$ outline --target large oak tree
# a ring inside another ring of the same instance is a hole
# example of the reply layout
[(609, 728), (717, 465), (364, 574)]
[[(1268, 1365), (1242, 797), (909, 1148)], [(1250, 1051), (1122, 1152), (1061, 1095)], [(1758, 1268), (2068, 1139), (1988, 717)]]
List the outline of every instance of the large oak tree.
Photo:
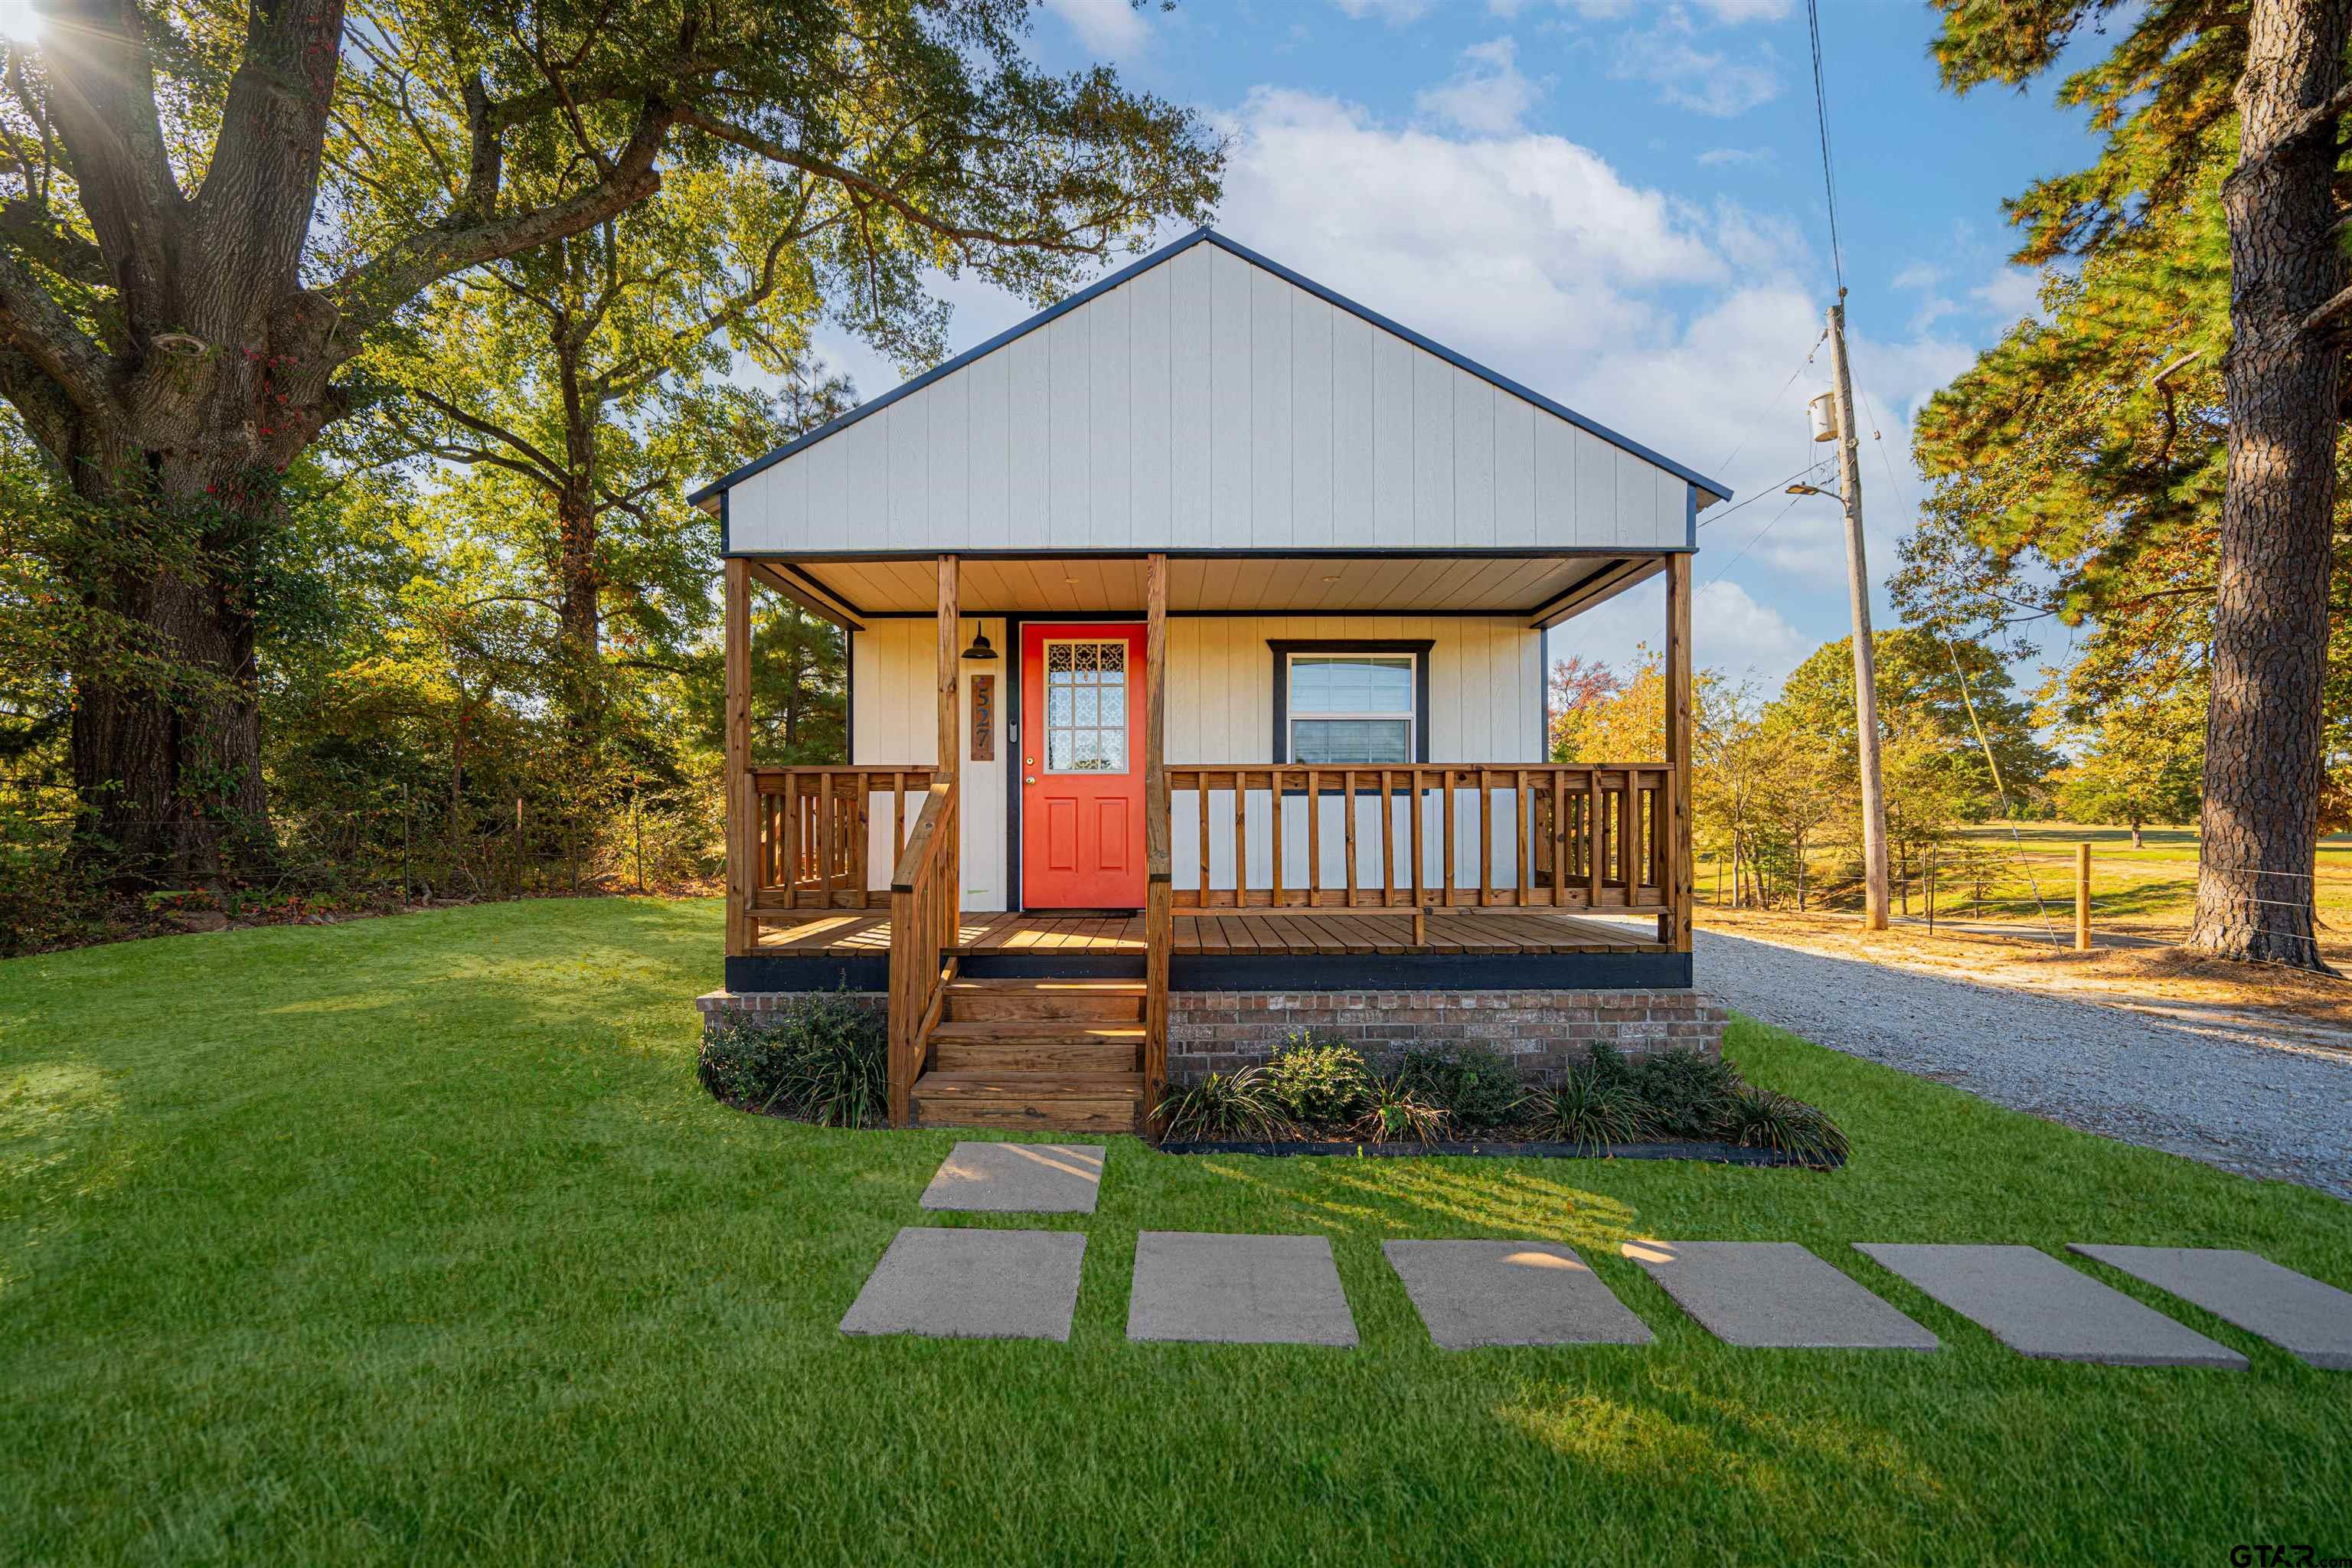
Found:
[(270, 840), (254, 687), (256, 627), (280, 476), (330, 426), (372, 395), (348, 367), (429, 289), (466, 270), (590, 231), (655, 197), (681, 172), (754, 168), (821, 186), (846, 212), (824, 257), (852, 310), (929, 268), (975, 268), (1023, 294), (1048, 294), (1171, 217), (1197, 222), (1214, 195), (1222, 151), (1189, 111), (1126, 90), (1108, 70), (1048, 76), (1023, 56), (1024, 0), (257, 0), (239, 11), (204, 0), (62, 0), (45, 10), (38, 48), (11, 47), (0, 103), (0, 387), (85, 518), (67, 575), (153, 658), (94, 661), (76, 671), (71, 762), (89, 826), (137, 873), (205, 877), (231, 851), (267, 859)]

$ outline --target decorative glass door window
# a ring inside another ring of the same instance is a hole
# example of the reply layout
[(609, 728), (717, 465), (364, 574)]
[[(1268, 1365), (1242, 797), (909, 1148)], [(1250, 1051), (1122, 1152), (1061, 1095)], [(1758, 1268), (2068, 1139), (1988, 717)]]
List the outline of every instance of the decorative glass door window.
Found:
[(1045, 699), (1046, 770), (1055, 773), (1125, 773), (1129, 770), (1128, 643), (1118, 640), (1053, 641), (1046, 643)]
[(1412, 654), (1293, 653), (1289, 658), (1286, 714), (1289, 733), (1289, 761), (1296, 763), (1409, 763), (1414, 760), (1415, 661)]

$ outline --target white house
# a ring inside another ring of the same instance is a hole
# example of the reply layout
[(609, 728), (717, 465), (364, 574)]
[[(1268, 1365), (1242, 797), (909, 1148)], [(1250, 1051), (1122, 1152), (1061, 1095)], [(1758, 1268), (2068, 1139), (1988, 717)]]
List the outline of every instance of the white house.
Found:
[[(1545, 1062), (1561, 1036), (1540, 1024), (1591, 1014), (1561, 995), (1607, 991), (1678, 1039), (1708, 1032), (1689, 992), (1689, 567), (1699, 510), (1728, 497), (1725, 487), (1213, 233), (1202, 229), (693, 495), (721, 518), (728, 589), (730, 862), (727, 987), (706, 1010), (774, 993), (843, 985), (888, 997), (897, 1121), (1131, 1129), (1173, 1071), (1259, 1053), (1267, 1011), (1319, 1018), (1335, 996), (1390, 993), (1376, 1046), (1460, 1033), (1431, 1023), (1498, 1010), (1537, 1023)], [(1659, 573), (1667, 578), (1668, 725), (1660, 756), (1559, 764), (1548, 760), (1543, 631)], [(755, 586), (786, 595), (848, 630), (852, 756), (842, 767), (755, 767), (749, 753), (749, 598)]]

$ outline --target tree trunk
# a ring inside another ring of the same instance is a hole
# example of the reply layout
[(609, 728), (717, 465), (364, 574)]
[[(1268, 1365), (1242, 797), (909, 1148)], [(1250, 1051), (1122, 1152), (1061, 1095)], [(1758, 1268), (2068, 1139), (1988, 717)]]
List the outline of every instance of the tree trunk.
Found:
[(2315, 937), (2314, 891), (2336, 437), (2344, 360), (2342, 342), (2304, 323), (2345, 284), (2330, 185), (2337, 164), (2336, 117), (2311, 115), (2341, 86), (2347, 23), (2344, 0), (2253, 0), (2247, 16), (2248, 62), (2235, 94), (2242, 121), (2240, 163), (2222, 186), (2231, 242), (2232, 341), (2222, 365), (2229, 425), (2228, 477), (2221, 522), (2196, 916), (2189, 946), (2219, 956), (2323, 969)]
[(2143, 823), (2136, 817), (2130, 824), (2132, 847), (2136, 850), (2144, 849)]
[(258, 537), (276, 523), (277, 487), (239, 464), (236, 437), (220, 436), (215, 411), (164, 408), (132, 431), (111, 430), (84, 443), (109, 456), (71, 464), (72, 488), (89, 509), (74, 574), (91, 605), (123, 627), (121, 647), (97, 654), (76, 671), (68, 751), (79, 805), (81, 853), (119, 888), (213, 882), (226, 875), (272, 871), (277, 855), (261, 766), (254, 596)]

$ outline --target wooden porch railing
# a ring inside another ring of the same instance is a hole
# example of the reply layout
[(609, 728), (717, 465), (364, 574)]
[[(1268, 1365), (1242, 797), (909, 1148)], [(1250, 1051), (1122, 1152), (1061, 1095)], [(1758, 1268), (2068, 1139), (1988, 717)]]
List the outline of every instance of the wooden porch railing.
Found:
[(1177, 817), (1195, 816), (1197, 872), (1191, 884), (1171, 889), (1176, 914), (1252, 908), (1373, 911), (1533, 907), (1660, 913), (1672, 908), (1672, 773), (1664, 764), (1496, 764), (1464, 763), (1381, 767), (1325, 767), (1200, 764), (1170, 767), (1166, 775)]
[(911, 1089), (923, 1069), (926, 1043), (938, 1020), (958, 963), (952, 952), (959, 936), (961, 895), (960, 828), (956, 782), (952, 778), (930, 783), (895, 868), (891, 890), (888, 1031), (888, 1089), (891, 1124), (903, 1127), (909, 1123)]
[(889, 889), (870, 887), (869, 865), (870, 823), (887, 809), (891, 823), (890, 853), (894, 858), (908, 842), (909, 804), (919, 813), (935, 775), (929, 766), (833, 766), (756, 767), (751, 773), (756, 837), (751, 897), (754, 913), (811, 909), (877, 907), (889, 901)]

